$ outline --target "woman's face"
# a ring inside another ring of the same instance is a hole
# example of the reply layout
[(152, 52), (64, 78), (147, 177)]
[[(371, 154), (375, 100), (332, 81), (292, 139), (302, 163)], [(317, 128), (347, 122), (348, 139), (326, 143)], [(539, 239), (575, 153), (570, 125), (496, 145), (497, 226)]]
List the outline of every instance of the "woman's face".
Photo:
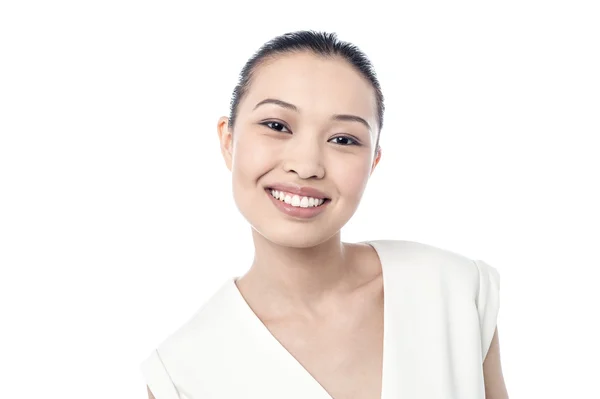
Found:
[[(258, 67), (246, 95), (239, 104), (238, 113), (233, 132), (228, 130), (226, 117), (220, 118), (218, 128), (223, 156), (232, 174), (233, 195), (239, 210), (257, 232), (268, 240), (280, 245), (301, 248), (318, 245), (338, 233), (356, 211), (370, 176), (380, 158), (380, 152), (375, 153), (377, 130), (377, 107), (375, 92), (370, 83), (341, 58), (325, 59), (309, 53), (282, 55)], [(271, 190), (277, 188), (275, 199)]]

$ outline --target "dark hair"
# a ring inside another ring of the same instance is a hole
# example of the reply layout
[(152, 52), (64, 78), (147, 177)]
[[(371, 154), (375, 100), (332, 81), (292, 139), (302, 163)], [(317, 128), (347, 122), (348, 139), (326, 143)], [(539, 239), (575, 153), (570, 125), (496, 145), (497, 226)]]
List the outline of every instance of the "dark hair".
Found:
[(310, 51), (319, 56), (328, 57), (340, 56), (356, 68), (358, 72), (370, 82), (375, 90), (377, 105), (379, 129), (375, 148), (377, 149), (379, 141), (379, 134), (383, 125), (384, 105), (384, 100), (381, 88), (371, 63), (365, 54), (356, 46), (348, 42), (340, 41), (335, 33), (318, 32), (306, 30), (286, 33), (267, 42), (246, 62), (240, 74), (239, 81), (234, 90), (230, 106), (229, 128), (232, 129), (236, 121), (238, 106), (242, 98), (247, 94), (252, 78), (261, 62), (267, 59), (272, 59), (279, 55), (297, 52)]

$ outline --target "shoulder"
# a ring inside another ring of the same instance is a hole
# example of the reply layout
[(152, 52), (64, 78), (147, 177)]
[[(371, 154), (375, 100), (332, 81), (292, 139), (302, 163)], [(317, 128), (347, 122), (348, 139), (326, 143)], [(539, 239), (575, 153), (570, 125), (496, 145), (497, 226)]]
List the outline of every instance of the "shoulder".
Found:
[(403, 240), (375, 240), (366, 242), (374, 247), (380, 257), (381, 262), (389, 269), (408, 269), (416, 272), (425, 273), (441, 273), (447, 276), (456, 276), (468, 279), (475, 283), (479, 282), (479, 273), (477, 261), (463, 254), (444, 248), (420, 242)]
[[(173, 330), (157, 347), (164, 363), (170, 365), (181, 362), (189, 358), (201, 358), (212, 351), (222, 340), (223, 331), (231, 329), (232, 318), (238, 305), (236, 301), (233, 282), (229, 280), (214, 292), (212, 296), (200, 306), (196, 312), (181, 325)], [(223, 317), (228, 314), (232, 317)]]
[(405, 240), (373, 240), (365, 242), (372, 245), (387, 251), (391, 251), (397, 254), (406, 254), (415, 257), (440, 257), (448, 259), (465, 261), (469, 261), (471, 259), (464, 255), (448, 249), (421, 242)]
[[(157, 390), (162, 389), (174, 393), (174, 387), (186, 389), (203, 397), (214, 397), (205, 390), (222, 388), (218, 380), (213, 381), (199, 380), (199, 376), (228, 376), (236, 364), (243, 368), (239, 363), (252, 348), (249, 344), (252, 334), (248, 332), (254, 327), (245, 310), (243, 300), (236, 291), (235, 282), (231, 278), (206, 301), (198, 309), (188, 320), (177, 328), (153, 350), (152, 354), (142, 364), (142, 370), (150, 389), (157, 398), (162, 397)], [(164, 397), (177, 397), (173, 394)]]

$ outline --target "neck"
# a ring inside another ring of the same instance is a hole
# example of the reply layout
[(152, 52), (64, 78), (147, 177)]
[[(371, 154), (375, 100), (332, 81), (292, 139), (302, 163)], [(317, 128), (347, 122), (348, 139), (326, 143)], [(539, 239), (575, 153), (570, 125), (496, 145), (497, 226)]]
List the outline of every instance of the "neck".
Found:
[(253, 237), (255, 248), (255, 256), (251, 267), (243, 278), (247, 286), (252, 286), (252, 291), (259, 292), (264, 302), (274, 304), (273, 314), (289, 314), (293, 308), (295, 312), (312, 313), (330, 299), (334, 299), (351, 290), (354, 274), (348, 254), (349, 250), (347, 244), (341, 242), (341, 237), (339, 232), (328, 240), (316, 246), (307, 248), (296, 248), (278, 245), (268, 240), (253, 230)]

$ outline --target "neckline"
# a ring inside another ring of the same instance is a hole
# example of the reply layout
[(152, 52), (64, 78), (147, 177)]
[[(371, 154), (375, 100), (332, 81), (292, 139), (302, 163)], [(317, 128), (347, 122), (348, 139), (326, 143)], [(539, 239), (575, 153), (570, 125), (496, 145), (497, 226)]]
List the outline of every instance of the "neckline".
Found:
[[(247, 302), (236, 284), (239, 276), (231, 278), (228, 283), (243, 308), (243, 310), (253, 321), (256, 327), (260, 330), (263, 337), (269, 341), (272, 346), (277, 348), (284, 356), (282, 356), (292, 363), (302, 377), (309, 383), (315, 386), (318, 391), (322, 394), (322, 399), (333, 399), (333, 397), (317, 379), (302, 365), (298, 359), (291, 354), (288, 350), (271, 332), (255, 313)], [(386, 263), (385, 263), (380, 249), (378, 249), (374, 241), (362, 241), (358, 243), (368, 244), (375, 252), (381, 266), (383, 290), (383, 331), (382, 354), (381, 377), (381, 399), (385, 398), (387, 375), (387, 370), (386, 365), (387, 359), (386, 350), (389, 345), (386, 345), (387, 341), (389, 325), (388, 310), (389, 297), (386, 293), (387, 284)]]

